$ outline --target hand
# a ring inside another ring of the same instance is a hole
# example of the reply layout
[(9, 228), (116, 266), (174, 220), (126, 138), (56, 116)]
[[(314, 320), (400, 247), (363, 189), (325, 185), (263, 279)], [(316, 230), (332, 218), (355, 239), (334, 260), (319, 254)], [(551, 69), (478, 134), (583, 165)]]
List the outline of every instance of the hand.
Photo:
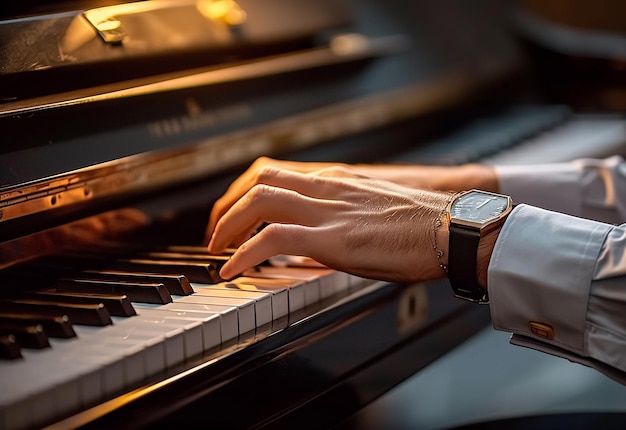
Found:
[(260, 157), (237, 179), (233, 182), (224, 195), (215, 202), (205, 234), (205, 238), (207, 242), (214, 230), (217, 220), (221, 218), (229, 208), (256, 184), (262, 183), (262, 177), (266, 175), (265, 169), (280, 168), (302, 173), (318, 174), (323, 171), (325, 175), (329, 177), (331, 170), (338, 176), (344, 175), (363, 176), (389, 181), (412, 188), (442, 190), (459, 191), (474, 188), (498, 192), (498, 182), (494, 169), (490, 166), (475, 164), (469, 164), (461, 166), (437, 166), (386, 164), (352, 164), (321, 162), (304, 162), (277, 160), (266, 157)]
[[(254, 177), (242, 178), (232, 191), (229, 199), (243, 191), (240, 197), (231, 204), (215, 209), (214, 231), (208, 246), (210, 252), (217, 253), (230, 246), (238, 247), (231, 259), (221, 268), (220, 276), (229, 279), (249, 268), (275, 255), (284, 254), (307, 256), (329, 267), (369, 278), (401, 282), (428, 280), (445, 277), (434, 250), (436, 220), (441, 216), (451, 196), (448, 192), (418, 190), (381, 180), (364, 177), (347, 169), (335, 167), (303, 173), (265, 165)], [(447, 239), (437, 245), (446, 253)], [(269, 224), (254, 236), (253, 233), (265, 223)], [(219, 215), (225, 206), (229, 206), (223, 215)]]
[(217, 220), (221, 218), (231, 206), (255, 185), (261, 183), (266, 169), (280, 168), (303, 173), (314, 172), (337, 167), (343, 167), (348, 168), (346, 164), (323, 162), (302, 162), (282, 160), (278, 160), (267, 157), (258, 157), (246, 171), (231, 184), (224, 195), (216, 201), (212, 209), (205, 235), (207, 241), (214, 231)]

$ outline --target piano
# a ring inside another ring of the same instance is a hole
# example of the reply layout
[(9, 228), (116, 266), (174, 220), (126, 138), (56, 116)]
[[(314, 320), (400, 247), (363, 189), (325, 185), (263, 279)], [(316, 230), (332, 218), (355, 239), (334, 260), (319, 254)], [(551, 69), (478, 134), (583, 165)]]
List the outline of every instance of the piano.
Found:
[(228, 254), (210, 256), (202, 245), (211, 205), (234, 179), (259, 155), (305, 161), (458, 163), (546, 161), (621, 153), (626, 142), (624, 118), (610, 112), (582, 112), (567, 102), (547, 98), (532, 79), (529, 55), (519, 34), (511, 30), (509, 4), (492, 0), (473, 3), (388, 0), (154, 0), (136, 1), (76, 1), (15, 2), (0, 12), (0, 429), (131, 429), (176, 426), (182, 428), (324, 428), (338, 425), (386, 392), (446, 354), (490, 324), (488, 309), (453, 299), (446, 281), (402, 285), (354, 277), (293, 256), (277, 256), (232, 280), (220, 280), (217, 270)]

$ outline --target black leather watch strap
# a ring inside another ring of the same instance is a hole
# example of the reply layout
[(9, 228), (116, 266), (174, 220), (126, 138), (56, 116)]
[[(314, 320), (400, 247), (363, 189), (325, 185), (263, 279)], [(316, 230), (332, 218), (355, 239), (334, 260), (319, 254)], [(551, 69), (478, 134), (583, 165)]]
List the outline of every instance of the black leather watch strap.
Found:
[(480, 238), (480, 231), (462, 227), (455, 225), (450, 225), (449, 232), (448, 269), (448, 276), (455, 295), (462, 298), (483, 303), (488, 303), (488, 298), (487, 291), (478, 284), (477, 277), (477, 251)]

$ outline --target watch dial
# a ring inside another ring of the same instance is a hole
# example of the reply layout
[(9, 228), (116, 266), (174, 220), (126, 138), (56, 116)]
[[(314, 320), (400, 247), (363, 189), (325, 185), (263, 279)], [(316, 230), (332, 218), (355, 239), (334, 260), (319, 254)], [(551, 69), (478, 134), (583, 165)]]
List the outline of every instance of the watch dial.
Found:
[(451, 216), (456, 219), (479, 223), (483, 223), (497, 217), (505, 211), (508, 206), (508, 198), (506, 197), (477, 191), (473, 191), (460, 197), (451, 207)]

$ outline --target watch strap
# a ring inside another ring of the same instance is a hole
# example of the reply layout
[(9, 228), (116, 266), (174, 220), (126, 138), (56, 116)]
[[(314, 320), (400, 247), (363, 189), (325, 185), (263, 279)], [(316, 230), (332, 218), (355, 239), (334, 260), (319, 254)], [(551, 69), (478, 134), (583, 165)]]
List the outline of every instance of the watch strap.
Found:
[(451, 284), (455, 295), (458, 297), (481, 303), (488, 303), (488, 297), (487, 290), (483, 288), (478, 284), (477, 275), (477, 251), (481, 235), (479, 230), (475, 229), (469, 229), (452, 224), (449, 228), (448, 275)]

